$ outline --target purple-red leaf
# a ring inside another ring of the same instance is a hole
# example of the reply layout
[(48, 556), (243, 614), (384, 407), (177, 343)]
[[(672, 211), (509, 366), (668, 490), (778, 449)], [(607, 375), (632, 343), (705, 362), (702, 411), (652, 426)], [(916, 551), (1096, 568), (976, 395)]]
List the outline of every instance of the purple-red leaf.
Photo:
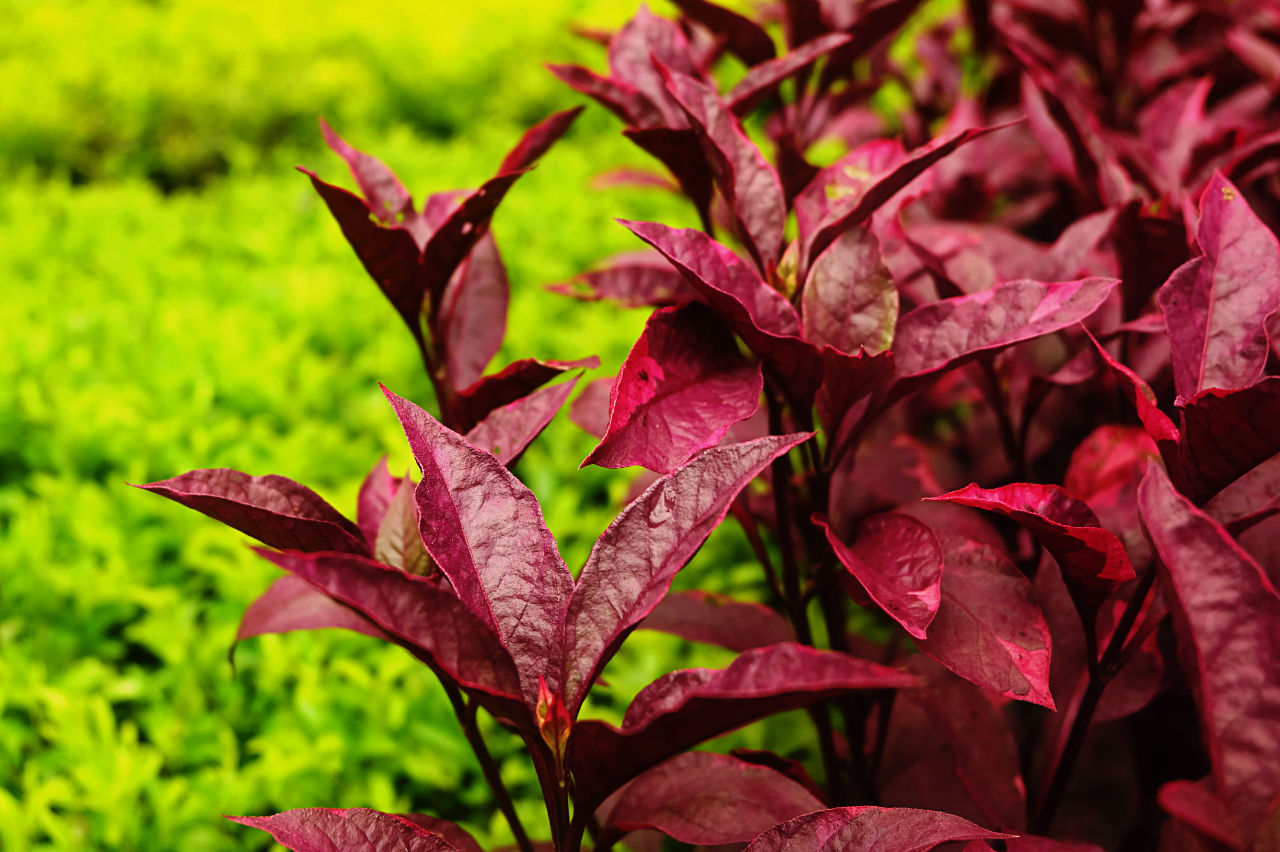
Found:
[(390, 169), (378, 159), (356, 149), (343, 140), (324, 120), (320, 118), (320, 125), (327, 145), (345, 161), (358, 184), (370, 211), (385, 225), (393, 226), (414, 213), (410, 194)]
[(438, 338), (442, 338), (450, 383), (456, 389), (465, 388), (480, 379), (485, 368), (501, 346), (505, 331), (509, 298), (509, 283), (506, 271), (492, 234), (485, 234), (457, 269), (446, 286), (440, 306), (440, 318), (435, 324)]
[(1005, 697), (1055, 708), (1049, 687), (1051, 644), (1049, 629), (1037, 603), (1031, 583), (1000, 551), (971, 540), (945, 533), (938, 535), (943, 547), (942, 602), (929, 628), (928, 638), (916, 641), (921, 651), (968, 681)]
[(851, 690), (908, 688), (918, 681), (910, 674), (836, 652), (820, 651), (793, 643), (781, 643), (744, 652), (726, 670), (692, 669), (673, 672), (646, 686), (628, 708), (621, 730), (594, 720), (579, 722), (571, 738), (569, 757), (581, 803), (596, 803), (644, 770), (698, 743), (764, 717), (819, 701)]
[(384, 456), (367, 475), (360, 489), (357, 502), (357, 522), (371, 553), (385, 513), (400, 484), (400, 478), (391, 476)]
[(1267, 320), (1280, 306), (1280, 243), (1270, 229), (1253, 213), (1243, 196), (1221, 173), (1216, 173), (1201, 195), (1198, 240), (1202, 254), (1176, 269), (1159, 292), (1159, 301), (1169, 333), (1176, 390), (1185, 400), (1208, 388), (1239, 389), (1252, 384), (1262, 377), (1269, 350)]
[(642, 4), (634, 17), (615, 34), (608, 47), (611, 76), (614, 80), (625, 82), (647, 98), (660, 114), (663, 126), (673, 129), (688, 128), (682, 111), (669, 94), (654, 61), (685, 74), (695, 74), (689, 43), (675, 23), (654, 15)]
[(721, 594), (694, 590), (668, 593), (639, 625), (638, 629), (652, 630), (672, 634), (691, 641), (717, 645), (735, 651), (741, 651), (795, 639), (794, 632), (784, 617), (775, 610), (763, 604), (740, 601)]
[(431, 563), (419, 532), (418, 512), (414, 495), (415, 483), (406, 476), (401, 482), (383, 517), (374, 545), (374, 560), (411, 574), (426, 575), (430, 572)]
[(498, 170), (499, 175), (524, 171), (530, 167), (566, 133), (582, 110), (582, 105), (552, 115), (528, 130), (517, 144), (505, 157)]
[(803, 331), (805, 339), (816, 345), (828, 345), (852, 355), (862, 349), (872, 354), (889, 348), (898, 317), (899, 297), (893, 280), (881, 257), (878, 243), (869, 230), (854, 227), (843, 234), (813, 262), (805, 280), (802, 298)]
[(807, 433), (763, 438), (738, 444), (708, 449), (649, 487), (620, 513), (597, 541), (579, 577), (564, 620), (564, 692), (571, 713), (575, 715), (589, 687), (628, 633), (651, 612), (669, 588), (673, 578), (726, 515), (735, 495), (776, 458), (810, 437)]
[(298, 576), (286, 575), (278, 579), (246, 609), (237, 631), (236, 642), (258, 635), (328, 628), (343, 628), (381, 639), (391, 638), (375, 624), (352, 608), (335, 601)]
[(943, 570), (942, 548), (937, 536), (926, 524), (910, 516), (896, 513), (886, 513), (869, 517), (859, 525), (857, 538), (850, 547), (845, 545), (823, 517), (815, 516), (814, 523), (822, 530), (840, 562), (863, 586), (874, 601), (915, 638), (923, 639), (938, 610), (941, 599), (941, 581)]
[(457, 852), (457, 847), (445, 840), (442, 836), (413, 823), (403, 817), (363, 808), (342, 809), (300, 808), (265, 817), (229, 816), (229, 820), (268, 832), (282, 845), (296, 852), (413, 852)]
[(1133, 405), (1143, 427), (1152, 439), (1165, 463), (1175, 469), (1178, 464), (1180, 435), (1172, 420), (1158, 407), (1156, 396), (1148, 384), (1132, 370), (1114, 358), (1096, 339), (1089, 335), (1098, 353), (1114, 375), (1121, 390)]
[(831, 51), (848, 43), (849, 37), (842, 33), (827, 33), (792, 50), (783, 56), (757, 64), (735, 85), (726, 98), (728, 108), (741, 117), (751, 111), (759, 102), (770, 94), (785, 80), (793, 76)]
[(231, 469), (201, 469), (140, 487), (203, 513), (272, 547), (312, 552), (337, 551), (368, 555), (369, 549), (359, 528), (310, 489), (285, 477), (273, 475), (253, 476)]
[(858, 852), (923, 852), (950, 841), (1001, 839), (1012, 836), (990, 831), (961, 818), (945, 813), (904, 808), (884, 808), (868, 806), (853, 806), (817, 811), (779, 825), (759, 837), (747, 847), (747, 852)]
[(640, 775), (623, 789), (609, 814), (606, 826), (621, 831), (653, 828), (683, 843), (698, 844), (746, 843), (781, 822), (822, 808), (824, 804), (802, 785), (778, 771), (724, 755), (707, 752), (690, 752), (676, 757)]
[(499, 372), (485, 376), (458, 392), (459, 405), (458, 422), (453, 424), (458, 430), (469, 431), (495, 410), (521, 399), (562, 373), (573, 369), (598, 367), (600, 362), (596, 355), (574, 361), (562, 361), (531, 359), (522, 359), (511, 363)]
[(602, 76), (580, 66), (549, 64), (548, 68), (555, 76), (575, 90), (592, 98), (613, 112), (629, 125), (648, 126), (660, 123), (661, 117), (656, 107), (647, 97), (636, 90), (634, 86)]
[(704, 25), (715, 35), (724, 39), (727, 49), (739, 58), (748, 66), (755, 66), (775, 58), (776, 52), (772, 38), (754, 21), (722, 6), (703, 0), (674, 0), (676, 6), (689, 18)]
[(1220, 526), (1176, 490), (1162, 470), (1153, 463), (1138, 491), (1142, 517), (1165, 572), (1180, 652), (1200, 710), (1204, 738), (1213, 771), (1214, 792), (1227, 807), (1240, 837), (1251, 839), (1257, 834), (1268, 808), (1280, 789), (1280, 595), (1261, 568)]
[(719, 443), (732, 424), (750, 417), (758, 407), (763, 384), (760, 366), (748, 363), (739, 352), (732, 333), (712, 310), (698, 302), (654, 311), (612, 386), (608, 428), (601, 442), (582, 463), (614, 468), (639, 465), (659, 473), (671, 472), (698, 451)]
[(575, 377), (569, 381), (541, 389), (493, 411), (489, 415), (466, 434), (466, 439), (476, 446), (493, 454), (501, 464), (509, 466), (547, 426), (569, 397), (579, 378)]
[(1270, 376), (1249, 387), (1233, 391), (1207, 390), (1182, 403), (1181, 412), (1180, 468), (1189, 485), (1191, 495), (1198, 503), (1203, 502), (1226, 486), (1280, 451), (1280, 377)]
[(1059, 486), (1017, 483), (995, 489), (982, 489), (975, 484), (932, 499), (957, 503), (998, 513), (1015, 521), (1033, 535), (1056, 559), (1066, 575), (1075, 581), (1091, 588), (1107, 590), (1134, 579), (1136, 575), (1122, 543), (1114, 533), (1101, 527), (1094, 512), (1082, 501), (1072, 496)]
[(457, 848), (459, 852), (485, 852), (482, 848), (466, 830), (451, 822), (443, 819), (423, 814), (413, 813), (404, 813), (397, 816), (431, 832), (440, 836)]
[(680, 273), (658, 254), (647, 251), (629, 252), (611, 259), (606, 266), (582, 274), (570, 282), (549, 287), (552, 291), (587, 301), (609, 299), (624, 307), (660, 307), (694, 299), (696, 293)]
[(552, 688), (558, 690), (560, 673), (554, 664), (560, 650), (563, 615), (574, 581), (563, 562), (534, 495), (493, 456), (471, 445), (413, 404), (385, 390), (401, 422), (423, 476), (416, 493), (423, 539), (431, 556), (449, 580), (461, 601), (498, 635), (518, 668), (524, 697), (530, 709), (537, 704), (539, 676), (545, 675)]

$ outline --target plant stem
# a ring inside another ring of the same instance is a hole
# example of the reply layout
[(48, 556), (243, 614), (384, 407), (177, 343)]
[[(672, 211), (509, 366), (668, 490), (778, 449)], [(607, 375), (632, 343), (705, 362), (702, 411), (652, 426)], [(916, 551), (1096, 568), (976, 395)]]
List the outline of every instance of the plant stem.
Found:
[(498, 767), (486, 745), (477, 723), (476, 706), (466, 702), (457, 686), (445, 682), (444, 687), (467, 739), (481, 767), (482, 773), (492, 792), (498, 808), (507, 820), (518, 848), (523, 852), (534, 852), (534, 847), (519, 818), (510, 794), (501, 778)]

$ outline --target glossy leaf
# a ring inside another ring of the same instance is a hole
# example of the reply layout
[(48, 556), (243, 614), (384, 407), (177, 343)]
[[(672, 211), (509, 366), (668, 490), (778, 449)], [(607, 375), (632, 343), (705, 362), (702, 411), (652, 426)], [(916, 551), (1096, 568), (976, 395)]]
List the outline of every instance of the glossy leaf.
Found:
[(559, 673), (551, 664), (561, 648), (561, 624), (574, 582), (543, 519), (536, 497), (493, 456), (475, 447), (416, 406), (386, 390), (424, 475), (416, 492), (423, 541), (436, 564), (448, 578), (461, 601), (499, 636), (518, 668), (524, 698), (531, 709), (537, 702), (539, 677), (545, 675), (553, 690), (559, 689)]
[(802, 299), (803, 330), (805, 338), (816, 345), (827, 345), (851, 355), (863, 350), (873, 354), (889, 348), (898, 316), (899, 296), (893, 280), (880, 255), (879, 244), (869, 231), (861, 228), (852, 228), (834, 241), (829, 248), (813, 262), (805, 281)]
[(638, 629), (651, 630), (669, 633), (691, 641), (717, 645), (735, 651), (741, 651), (795, 639), (794, 632), (784, 617), (775, 610), (762, 604), (739, 601), (723, 594), (695, 590), (668, 593), (639, 625)]
[(296, 852), (397, 852), (449, 852), (458, 849), (442, 837), (399, 816), (361, 808), (346, 809), (302, 808), (262, 817), (226, 817), (232, 821), (268, 832), (282, 845)]
[(368, 555), (369, 551), (359, 528), (310, 489), (285, 477), (273, 475), (253, 476), (230, 469), (203, 469), (189, 472), (170, 479), (138, 486), (207, 515), (272, 547), (312, 552), (339, 551)]
[(564, 622), (564, 690), (571, 713), (576, 713), (588, 688), (625, 637), (660, 601), (676, 575), (725, 516), (735, 496), (777, 457), (810, 437), (806, 434), (769, 437), (707, 450), (650, 486), (620, 513), (594, 546), (574, 588)]
[(383, 639), (391, 638), (374, 623), (353, 609), (335, 601), (299, 577), (287, 575), (279, 578), (245, 610), (236, 635), (236, 642), (263, 634), (330, 628), (341, 628)]
[(698, 303), (654, 311), (612, 385), (608, 427), (603, 439), (582, 463), (614, 468), (638, 465), (660, 473), (671, 472), (698, 451), (719, 443), (732, 424), (752, 416), (759, 404), (763, 384), (760, 366), (749, 364), (739, 352), (733, 335), (712, 310)]
[(1237, 188), (1217, 172), (1201, 194), (1198, 241), (1202, 254), (1177, 269), (1158, 293), (1170, 338), (1175, 384), (1180, 396), (1187, 399), (1208, 388), (1239, 389), (1252, 384), (1262, 377), (1269, 350), (1267, 320), (1280, 306), (1280, 241), (1253, 212)]
[(850, 546), (843, 543), (824, 518), (815, 517), (814, 522), (822, 530), (840, 563), (859, 581), (873, 600), (916, 639), (923, 639), (938, 610), (941, 599), (941, 583), (943, 571), (942, 548), (937, 536), (926, 524), (908, 515), (885, 513), (868, 518), (859, 524), (856, 538)]
[(759, 837), (747, 847), (747, 852), (888, 852), (923, 852), (946, 842), (957, 841), (1007, 838), (1011, 835), (990, 831), (961, 818), (945, 813), (905, 808), (886, 808), (867, 806), (855, 806), (824, 810), (802, 816), (777, 826)]
[(573, 391), (579, 376), (568, 381), (542, 388), (509, 404), (491, 411), (486, 418), (468, 432), (465, 438), (472, 444), (494, 455), (501, 464), (510, 466), (550, 423)]

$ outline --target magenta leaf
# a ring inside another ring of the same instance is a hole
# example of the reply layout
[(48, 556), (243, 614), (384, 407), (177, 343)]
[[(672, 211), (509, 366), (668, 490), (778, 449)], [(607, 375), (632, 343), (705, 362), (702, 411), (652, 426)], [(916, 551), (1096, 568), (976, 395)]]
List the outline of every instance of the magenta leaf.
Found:
[(643, 689), (629, 707), (621, 729), (593, 720), (578, 722), (570, 741), (569, 760), (576, 781), (580, 805), (593, 806), (634, 776), (693, 745), (764, 717), (819, 701), (851, 690), (908, 688), (918, 683), (912, 675), (838, 652), (817, 650), (788, 642), (745, 651), (726, 670), (692, 669), (671, 672)]
[(446, 286), (440, 305), (440, 316), (435, 325), (438, 342), (442, 339), (450, 383), (457, 389), (465, 388), (480, 379), (485, 368), (500, 348), (505, 332), (510, 282), (492, 234), (485, 234), (458, 267)]
[(768, 33), (752, 20), (722, 6), (703, 0), (675, 0), (675, 5), (689, 18), (704, 25), (716, 35), (725, 39), (726, 48), (739, 58), (748, 66), (754, 66), (772, 60), (776, 54), (774, 44)]
[(1115, 279), (1087, 278), (1082, 280), (1060, 283), (1044, 283), (1026, 280), (1006, 282), (984, 292), (947, 299), (919, 307), (900, 318), (894, 339), (899, 395), (916, 386), (927, 376), (993, 351), (1074, 325), (1087, 317), (1100, 307), (1118, 283)]
[(1100, 590), (1108, 590), (1137, 577), (1122, 543), (1114, 533), (1101, 527), (1094, 512), (1082, 501), (1072, 496), (1060, 486), (1018, 483), (995, 489), (982, 489), (975, 484), (931, 499), (952, 502), (998, 513), (1015, 521), (1033, 535), (1056, 559), (1066, 575), (1078, 583)]
[(327, 145), (346, 162), (362, 193), (369, 209), (384, 225), (393, 226), (412, 216), (414, 212), (410, 194), (390, 169), (377, 158), (357, 150), (344, 141), (324, 120), (320, 118), (320, 126)]
[(466, 830), (448, 820), (417, 813), (404, 813), (397, 816), (431, 832), (438, 835), (457, 848), (458, 852), (483, 852), (482, 848)]
[(848, 43), (850, 37), (841, 33), (826, 33), (790, 51), (783, 56), (756, 64), (747, 73), (730, 91), (726, 99), (728, 108), (738, 116), (744, 116), (774, 91), (785, 80), (800, 72), (826, 54)]
[(1250, 387), (1231, 391), (1211, 389), (1181, 403), (1180, 470), (1187, 481), (1190, 494), (1200, 504), (1237, 479), (1280, 451), (1280, 377), (1268, 376)]
[(794, 632), (785, 618), (775, 610), (763, 604), (740, 601), (722, 594), (695, 590), (668, 593), (639, 625), (637, 629), (652, 630), (672, 634), (691, 641), (717, 645), (738, 652), (779, 642), (795, 640)]
[(598, 367), (600, 362), (596, 355), (573, 361), (562, 361), (531, 359), (522, 359), (511, 363), (499, 372), (485, 376), (458, 392), (459, 410), (454, 426), (468, 432), (495, 410), (521, 399), (560, 374), (573, 369)]
[(272, 547), (312, 552), (337, 551), (368, 555), (369, 549), (359, 528), (310, 489), (285, 477), (273, 475), (253, 476), (230, 469), (200, 469), (166, 480), (139, 486), (218, 520)]
[(758, 407), (763, 384), (760, 366), (748, 363), (739, 352), (732, 333), (712, 310), (698, 302), (654, 311), (612, 385), (608, 428), (601, 442), (582, 463), (614, 468), (638, 465), (666, 474), (687, 461), (694, 453), (720, 442), (732, 424), (750, 417)]
[(1007, 838), (1011, 835), (990, 831), (961, 818), (945, 813), (905, 808), (886, 808), (867, 806), (853, 806), (817, 811), (786, 822), (761, 835), (747, 847), (747, 852), (858, 852), (924, 852), (946, 842)]
[(400, 485), (400, 478), (391, 476), (384, 456), (367, 475), (361, 486), (357, 501), (357, 522), (371, 553), (385, 512)]
[(707, 752), (691, 752), (677, 756), (644, 773), (626, 785), (608, 816), (607, 827), (621, 832), (652, 828), (686, 844), (711, 844), (747, 842), (777, 824), (823, 807), (823, 803), (802, 785), (778, 771), (724, 755)]
[(420, 535), (418, 513), (414, 493), (416, 484), (406, 476), (401, 482), (383, 517), (374, 545), (374, 560), (409, 573), (426, 576), (430, 572), (431, 562)]
[(1138, 491), (1142, 519), (1163, 567), (1181, 655), (1200, 710), (1204, 739), (1211, 760), (1214, 792), (1226, 806), (1240, 837), (1254, 838), (1280, 786), (1280, 595), (1261, 568), (1219, 525), (1176, 490), (1162, 470), (1153, 463)]
[(670, 228), (659, 224), (621, 221), (634, 233), (662, 253), (684, 276), (705, 301), (724, 318), (751, 350), (767, 360), (776, 369), (796, 398), (805, 399), (812, 396), (821, 380), (821, 359), (814, 347), (799, 338), (800, 322), (795, 310), (784, 297), (765, 283), (754, 270), (729, 250), (699, 231)]
[(840, 236), (812, 264), (804, 283), (802, 298), (803, 331), (806, 339), (816, 345), (828, 345), (851, 355), (863, 349), (872, 354), (889, 348), (898, 316), (899, 298), (893, 279), (881, 258), (878, 242), (869, 230), (852, 228)]
[(236, 642), (258, 635), (328, 628), (343, 628), (381, 639), (390, 639), (387, 633), (357, 611), (334, 600), (297, 576), (287, 575), (279, 578), (247, 608), (241, 620), (236, 636)]
[(608, 49), (611, 77), (615, 80), (625, 82), (642, 94), (656, 107), (665, 128), (682, 129), (688, 126), (683, 112), (668, 92), (662, 77), (655, 66), (655, 62), (685, 74), (695, 74), (688, 41), (675, 23), (654, 15), (642, 4), (636, 14), (611, 39)]
[(498, 170), (499, 175), (523, 171), (529, 168), (559, 140), (569, 129), (584, 107), (579, 106), (552, 115), (528, 130), (517, 144), (505, 157)]
[(650, 486), (620, 513), (596, 542), (574, 588), (564, 620), (564, 691), (571, 714), (575, 714), (592, 682), (632, 629), (651, 612), (667, 591), (674, 576), (685, 565), (727, 513), (736, 494), (779, 456), (811, 437), (809, 433), (770, 437), (706, 450)]
[(259, 550), (260, 555), (277, 566), (306, 581), (330, 597), (362, 614), (425, 662), (442, 677), (474, 693), (478, 701), (500, 716), (518, 721), (528, 715), (520, 700), (520, 681), (515, 665), (497, 637), (450, 591), (425, 578), (410, 575), (356, 555), (332, 553), (310, 554)]
[(937, 536), (926, 524), (910, 516), (896, 513), (886, 513), (869, 517), (859, 525), (857, 537), (851, 546), (845, 545), (823, 517), (815, 516), (813, 521), (822, 530), (839, 561), (863, 586), (874, 601), (915, 638), (923, 639), (938, 610), (941, 599), (941, 581), (943, 570), (942, 548)]
[(579, 378), (575, 377), (570, 380), (553, 386), (542, 388), (503, 407), (496, 409), (466, 434), (466, 439), (476, 446), (493, 454), (502, 465), (510, 466), (548, 425), (569, 397)]
[(1158, 406), (1156, 396), (1148, 384), (1132, 370), (1117, 360), (1094, 338), (1090, 335), (1097, 351), (1116, 379), (1122, 392), (1133, 405), (1143, 427), (1152, 439), (1165, 463), (1174, 470), (1178, 470), (1180, 434), (1173, 422)]
[(1213, 838), (1231, 849), (1259, 848), (1245, 842), (1234, 830), (1234, 820), (1224, 804), (1213, 792), (1211, 778), (1198, 781), (1176, 780), (1162, 785), (1158, 792), (1158, 801), (1161, 807), (1174, 818)]
[(471, 445), (418, 407), (384, 389), (399, 418), (423, 475), (416, 492), (422, 535), (428, 552), (452, 585), (460, 600), (500, 638), (520, 673), (521, 691), (530, 709), (537, 704), (539, 676), (546, 675), (553, 689), (559, 689), (559, 674), (550, 663), (560, 651), (563, 615), (574, 581), (563, 562), (534, 495), (493, 456)]
[(592, 380), (574, 400), (570, 406), (570, 419), (583, 430), (599, 439), (604, 437), (607, 430), (612, 387), (615, 377), (606, 377)]
[(297, 852), (425, 852), (455, 852), (458, 848), (439, 835), (402, 817), (363, 808), (346, 809), (302, 808), (262, 817), (228, 816), (228, 820), (269, 832), (281, 845)]
[(853, 407), (870, 396), (884, 392), (891, 383), (895, 368), (893, 352), (887, 351), (869, 355), (862, 350), (851, 356), (829, 345), (822, 348), (823, 380), (816, 397), (816, 405), (819, 417), (833, 443), (833, 456), (837, 445), (845, 436), (847, 424), (842, 427)]
[(944, 560), (941, 604), (929, 628), (928, 638), (916, 641), (921, 651), (964, 679), (1007, 698), (1022, 700), (1056, 709), (1049, 689), (1051, 642), (1049, 629), (1038, 605), (1030, 582), (999, 550), (953, 534), (939, 534)]
[(738, 231), (759, 268), (766, 271), (776, 266), (780, 255), (787, 212), (782, 186), (777, 173), (746, 134), (714, 89), (687, 75), (661, 68), (669, 92), (684, 110), (693, 126), (698, 130), (716, 185), (733, 211)]
[(636, 90), (634, 86), (602, 76), (580, 66), (549, 64), (548, 68), (555, 76), (575, 90), (592, 98), (613, 112), (629, 125), (649, 126), (661, 123), (661, 117), (656, 107), (647, 97)]
[(569, 283), (552, 286), (548, 289), (576, 298), (589, 301), (609, 299), (624, 307), (662, 307), (693, 299), (697, 295), (681, 274), (659, 255), (648, 250), (640, 252), (628, 252), (611, 259), (605, 267), (584, 273)]
[(1266, 321), (1280, 306), (1280, 243), (1270, 229), (1253, 213), (1243, 196), (1221, 173), (1215, 173), (1201, 196), (1198, 241), (1202, 254), (1176, 269), (1159, 292), (1159, 301), (1169, 333), (1176, 390), (1182, 398), (1189, 399), (1206, 388), (1235, 389), (1246, 387), (1261, 378), (1269, 350)]

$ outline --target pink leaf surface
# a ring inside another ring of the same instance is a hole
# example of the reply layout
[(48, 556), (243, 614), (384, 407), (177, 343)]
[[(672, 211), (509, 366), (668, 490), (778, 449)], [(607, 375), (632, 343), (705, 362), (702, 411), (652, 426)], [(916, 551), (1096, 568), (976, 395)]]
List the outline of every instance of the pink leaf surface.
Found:
[(943, 570), (942, 548), (937, 536), (926, 524), (908, 515), (886, 513), (869, 517), (859, 525), (857, 537), (851, 545), (844, 544), (823, 517), (815, 517), (814, 522), (822, 530), (840, 562), (862, 585), (877, 604), (915, 638), (924, 639), (929, 625), (934, 619), (941, 601), (941, 581)]
[(510, 466), (546, 427), (562, 407), (576, 385), (579, 376), (568, 381), (540, 389), (511, 403), (490, 412), (487, 417), (465, 435), (468, 442), (493, 454), (501, 464)]
[(820, 651), (793, 643), (780, 643), (744, 652), (726, 670), (690, 669), (670, 673), (641, 690), (627, 710), (621, 729), (593, 720), (578, 722), (570, 741), (569, 762), (576, 780), (580, 803), (597, 803), (635, 775), (698, 743), (764, 717), (817, 702), (850, 690), (908, 688), (918, 683), (912, 675), (837, 652)]
[(662, 65), (685, 74), (695, 74), (689, 43), (677, 25), (653, 14), (642, 4), (640, 9), (611, 39), (608, 49), (611, 78), (626, 83), (645, 96), (658, 110), (664, 127), (674, 129), (688, 128), (684, 114), (668, 92), (663, 79), (655, 66), (655, 60)]
[(375, 560), (411, 574), (425, 575), (430, 571), (431, 563), (419, 532), (419, 522), (415, 496), (415, 483), (406, 476), (401, 482), (383, 517), (375, 542), (373, 555)]
[(476, 448), (410, 402), (384, 390), (398, 416), (423, 474), (416, 493), (423, 539), (432, 558), (448, 578), (461, 601), (499, 636), (518, 668), (524, 698), (531, 709), (537, 703), (539, 675), (545, 675), (553, 690), (559, 687), (559, 674), (550, 663), (560, 653), (562, 616), (574, 583), (544, 522), (537, 500), (493, 455)]
[(1082, 501), (1072, 496), (1060, 486), (1018, 483), (995, 489), (983, 489), (974, 484), (932, 499), (952, 502), (998, 513), (1015, 521), (1033, 535), (1056, 559), (1066, 575), (1077, 582), (1092, 588), (1107, 590), (1134, 579), (1136, 575), (1122, 543), (1114, 533), (1100, 527), (1092, 510)]
[(672, 634), (691, 641), (717, 645), (735, 651), (741, 651), (785, 641), (795, 641), (794, 632), (784, 617), (775, 610), (763, 604), (739, 601), (725, 595), (702, 591), (669, 592), (639, 625), (638, 629), (653, 630)]
[(1050, 633), (1029, 581), (999, 550), (955, 535), (941, 534), (944, 562), (941, 605), (929, 628), (928, 638), (916, 642), (921, 651), (965, 679), (1004, 697), (1022, 700), (1055, 709), (1049, 686), (1051, 643)]
[(571, 714), (575, 714), (592, 682), (631, 629), (651, 612), (667, 591), (675, 574), (684, 566), (726, 514), (736, 494), (777, 457), (811, 437), (807, 434), (768, 437), (707, 450), (650, 486), (618, 515), (597, 541), (577, 581), (564, 621), (564, 691)]
[(1266, 321), (1280, 306), (1280, 241), (1253, 212), (1241, 194), (1221, 173), (1216, 173), (1201, 196), (1198, 240), (1202, 254), (1177, 269), (1158, 293), (1172, 347), (1175, 384), (1180, 396), (1188, 399), (1208, 388), (1238, 389), (1252, 384), (1261, 378), (1269, 350)]
[(1161, 807), (1173, 817), (1234, 850), (1251, 848), (1235, 831), (1235, 821), (1224, 804), (1213, 792), (1211, 778), (1197, 781), (1177, 780), (1162, 785), (1158, 793), (1158, 801)]
[(686, 844), (711, 844), (747, 842), (781, 822), (822, 808), (824, 804), (803, 786), (778, 771), (723, 755), (706, 752), (692, 752), (677, 756), (639, 776), (625, 787), (609, 814), (607, 826), (624, 831), (652, 828)]
[(357, 500), (357, 524), (372, 552), (383, 517), (400, 484), (400, 478), (391, 476), (384, 456), (367, 475), (361, 486)]
[(226, 817), (232, 821), (268, 832), (282, 845), (296, 852), (426, 852), (448, 852), (458, 849), (441, 836), (398, 816), (363, 808), (346, 809), (302, 808), (262, 817), (232, 816)]
[(783, 56), (754, 65), (733, 88), (726, 97), (728, 107), (738, 116), (744, 116), (770, 94), (785, 80), (801, 71), (831, 51), (848, 43), (849, 37), (842, 33), (827, 33), (793, 49)]
[(505, 334), (510, 282), (492, 234), (485, 234), (461, 263), (446, 286), (441, 302), (439, 319), (435, 324), (437, 336), (442, 338), (450, 382), (454, 388), (462, 389), (477, 381), (500, 347)]
[(605, 437), (582, 463), (614, 468), (637, 465), (666, 474), (688, 460), (694, 453), (720, 442), (732, 424), (750, 417), (758, 407), (763, 384), (760, 366), (749, 364), (739, 352), (732, 333), (710, 308), (696, 303), (654, 311), (612, 385), (609, 421)]
[(1171, 594), (1167, 595), (1179, 641), (1179, 650), (1199, 706), (1205, 743), (1210, 755), (1215, 792), (1228, 808), (1240, 837), (1254, 838), (1270, 804), (1280, 790), (1280, 596), (1261, 568), (1220, 526), (1175, 489), (1159, 466), (1151, 465), (1138, 493), (1142, 518), (1161, 561)]
[(498, 170), (499, 175), (522, 171), (529, 168), (559, 140), (570, 128), (584, 107), (578, 106), (552, 115), (528, 130), (505, 157)]
[(604, 437), (608, 426), (610, 400), (612, 393), (612, 387), (615, 377), (605, 377), (590, 381), (570, 405), (570, 419), (583, 430), (599, 439)]
[(652, 102), (632, 85), (600, 75), (580, 66), (549, 64), (548, 69), (563, 82), (580, 93), (592, 98), (613, 112), (626, 123), (631, 125), (648, 126), (659, 123), (661, 119), (657, 109)]
[(455, 824), (443, 819), (423, 814), (413, 813), (404, 813), (397, 816), (431, 832), (440, 836), (457, 848), (459, 852), (483, 852), (482, 848), (467, 831)]
[(362, 193), (369, 209), (384, 225), (391, 226), (403, 220), (404, 216), (413, 216), (413, 207), (410, 194), (390, 169), (378, 159), (356, 149), (343, 140), (324, 120), (320, 118), (320, 126), (327, 145), (346, 162)]
[(854, 354), (864, 348), (869, 354), (887, 350), (892, 341), (899, 308), (899, 296), (893, 280), (881, 257), (878, 243), (869, 230), (852, 228), (840, 236), (813, 262), (805, 280), (802, 298), (802, 319), (805, 338), (816, 345), (829, 345), (845, 353)]
[(573, 361), (559, 361), (532, 359), (522, 359), (511, 363), (499, 372), (485, 376), (458, 392), (460, 403), (459, 422), (452, 424), (463, 431), (469, 431), (495, 410), (523, 398), (560, 374), (573, 369), (598, 367), (600, 362), (594, 355)]
[(570, 283), (550, 286), (553, 291), (584, 300), (610, 299), (625, 307), (657, 307), (671, 305), (694, 298), (696, 293), (680, 274), (659, 254), (645, 250), (641, 252), (628, 252), (613, 258), (602, 268), (586, 272)]
[(946, 842), (957, 841), (1007, 838), (1011, 835), (990, 831), (961, 818), (941, 812), (902, 808), (884, 808), (868, 806), (853, 806), (817, 811), (786, 822), (761, 835), (747, 847), (747, 852), (886, 852), (924, 852)]
[(342, 628), (383, 639), (391, 638), (374, 623), (353, 609), (335, 601), (298, 576), (286, 575), (278, 579), (246, 609), (236, 634), (236, 642), (263, 634), (330, 628)]
[(1268, 376), (1252, 386), (1234, 391), (1207, 390), (1182, 403), (1181, 412), (1180, 468), (1197, 502), (1202, 502), (1280, 451), (1280, 377)]
[(725, 40), (726, 47), (749, 67), (770, 61), (775, 57), (776, 51), (771, 37), (761, 26), (750, 19), (722, 6), (703, 0), (675, 0), (675, 4), (686, 16), (700, 23)]
[(309, 488), (285, 477), (273, 475), (253, 476), (231, 469), (200, 469), (166, 480), (138, 486), (207, 515), (272, 547), (308, 551), (335, 551), (368, 554), (369, 550), (360, 529)]

